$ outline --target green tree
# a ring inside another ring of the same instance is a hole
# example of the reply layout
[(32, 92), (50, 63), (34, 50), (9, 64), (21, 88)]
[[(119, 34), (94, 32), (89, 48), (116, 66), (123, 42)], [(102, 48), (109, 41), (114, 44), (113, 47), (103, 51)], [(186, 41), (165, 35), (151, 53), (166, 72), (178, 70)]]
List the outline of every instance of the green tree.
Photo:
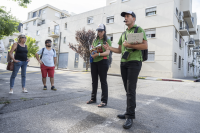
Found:
[(3, 39), (4, 36), (10, 36), (14, 33), (19, 31), (18, 30), (19, 20), (18, 20), (13, 16), (10, 14), (10, 11), (8, 12), (5, 11), (5, 7), (2, 7), (1, 5), (0, 10), (0, 40)]
[(17, 4), (22, 7), (27, 8), (27, 5), (31, 3), (33, 1), (31, 0), (11, 0), (19, 3)]
[[(28, 52), (27, 56), (28, 58), (32, 58), (32, 57), (36, 58), (35, 54), (39, 51), (39, 46), (36, 46), (35, 44), (36, 40), (34, 38), (27, 36), (26, 37), (27, 39), (25, 44), (27, 45)], [(15, 38), (15, 41), (17, 41), (17, 38)], [(13, 46), (10, 46), (10, 50), (11, 48)]]

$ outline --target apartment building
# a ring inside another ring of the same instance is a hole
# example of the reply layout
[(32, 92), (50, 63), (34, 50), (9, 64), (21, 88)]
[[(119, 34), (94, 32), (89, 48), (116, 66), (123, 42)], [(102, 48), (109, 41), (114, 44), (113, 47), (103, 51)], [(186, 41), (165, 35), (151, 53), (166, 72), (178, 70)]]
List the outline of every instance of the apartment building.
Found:
[[(197, 26), (197, 14), (192, 12), (192, 0), (115, 0), (107, 0), (105, 7), (79, 14), (73, 15), (65, 11), (56, 8), (50, 5), (46, 5), (30, 12), (29, 11), (27, 20), (23, 22), (24, 34), (32, 37), (36, 39), (36, 43), (40, 48), (45, 47), (44, 42), (47, 38), (53, 40), (53, 45), (59, 57), (58, 68), (63, 68), (79, 70), (85, 70), (85, 64), (82, 58), (80, 58), (78, 54), (71, 50), (68, 46), (69, 42), (76, 44), (75, 36), (75, 32), (83, 28), (95, 30), (100, 23), (105, 23), (107, 30), (107, 36), (111, 39), (113, 47), (118, 47), (118, 41), (121, 35), (125, 30), (127, 28), (124, 23), (124, 19), (120, 15), (121, 12), (130, 10), (134, 11), (137, 17), (136, 20), (136, 24), (144, 29), (148, 38), (149, 59), (143, 63), (142, 69), (140, 75), (145, 76), (176, 78), (190, 77), (199, 76), (199, 69), (200, 63), (199, 59), (200, 55), (199, 44), (200, 33), (199, 35), (200, 26)], [(108, 73), (113, 73), (120, 74), (120, 64), (121, 54), (113, 54), (112, 56), (113, 60)], [(29, 65), (40, 66), (35, 59), (31, 59)]]

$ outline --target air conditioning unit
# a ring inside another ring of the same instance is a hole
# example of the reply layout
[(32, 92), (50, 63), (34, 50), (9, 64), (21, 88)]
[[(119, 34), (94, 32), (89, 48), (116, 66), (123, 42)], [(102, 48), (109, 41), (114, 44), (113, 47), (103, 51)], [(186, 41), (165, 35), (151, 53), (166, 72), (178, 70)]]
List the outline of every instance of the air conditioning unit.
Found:
[(40, 26), (41, 24), (42, 23), (37, 23), (37, 26)]

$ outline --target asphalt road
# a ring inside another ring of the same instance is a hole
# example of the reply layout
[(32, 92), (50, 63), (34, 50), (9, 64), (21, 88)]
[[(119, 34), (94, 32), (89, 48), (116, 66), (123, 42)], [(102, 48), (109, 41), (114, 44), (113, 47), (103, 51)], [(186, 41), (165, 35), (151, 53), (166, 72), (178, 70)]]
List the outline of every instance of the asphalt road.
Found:
[(116, 115), (125, 111), (126, 105), (126, 97), (121, 78), (116, 76), (108, 76), (109, 94), (108, 106), (105, 108), (99, 108), (96, 106), (100, 103), (101, 91), (99, 82), (98, 99), (97, 104), (87, 105), (85, 101), (90, 100), (91, 90), (91, 78), (90, 73), (84, 72), (56, 71), (55, 78), (55, 87), (59, 90), (55, 92), (50, 90), (50, 84), (48, 79), (48, 90), (44, 91), (41, 79), (41, 75), (39, 69), (35, 68), (29, 68), (27, 72), (27, 83), (26, 87), (29, 93), (25, 94), (21, 92), (21, 77), (19, 74), (16, 79), (13, 95), (8, 94), (9, 90), (9, 80), (11, 73), (7, 73), (7, 71), (0, 69), (0, 103), (8, 103), (0, 111), (0, 133), (127, 133), (178, 133), (200, 133), (200, 84), (198, 83), (170, 82), (162, 81), (138, 80), (136, 118), (133, 127), (127, 131), (121, 127), (125, 120), (119, 120)]

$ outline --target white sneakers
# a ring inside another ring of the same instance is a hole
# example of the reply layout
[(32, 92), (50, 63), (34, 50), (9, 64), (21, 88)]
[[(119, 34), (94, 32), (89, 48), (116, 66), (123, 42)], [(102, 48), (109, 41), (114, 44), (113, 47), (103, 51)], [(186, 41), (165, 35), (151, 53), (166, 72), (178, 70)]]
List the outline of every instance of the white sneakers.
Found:
[[(21, 93), (27, 93), (29, 92), (25, 89), (21, 91), (23, 92)], [(13, 94), (13, 90), (11, 90), (10, 89), (9, 94)]]
[(24, 93), (28, 93), (29, 92), (25, 89), (21, 91)]
[(10, 89), (9, 94), (13, 94), (13, 90), (11, 90)]

